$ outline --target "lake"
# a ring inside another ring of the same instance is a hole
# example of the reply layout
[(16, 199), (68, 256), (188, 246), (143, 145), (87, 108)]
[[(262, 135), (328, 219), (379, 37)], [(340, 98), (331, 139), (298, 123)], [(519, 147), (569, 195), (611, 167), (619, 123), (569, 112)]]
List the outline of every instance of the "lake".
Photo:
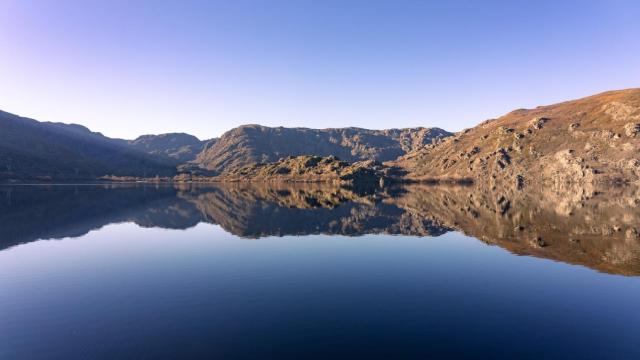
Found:
[(636, 188), (588, 189), (555, 188), (512, 190), (422, 186), (356, 188), (310, 185), (251, 186), (246, 184), (158, 186), (148, 185), (96, 185), (0, 186), (0, 359), (239, 358), (311, 358), (640, 359), (640, 193)]

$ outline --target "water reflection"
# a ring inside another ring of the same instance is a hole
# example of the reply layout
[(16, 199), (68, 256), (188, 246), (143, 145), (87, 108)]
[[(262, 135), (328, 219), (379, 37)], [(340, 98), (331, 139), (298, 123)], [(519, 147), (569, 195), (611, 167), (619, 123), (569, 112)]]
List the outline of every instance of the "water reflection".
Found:
[(0, 186), (0, 248), (5, 249), (19, 244), (38, 240), (77, 237), (111, 223), (132, 222), (144, 227), (188, 229), (202, 222), (220, 225), (225, 231), (241, 237), (256, 239), (268, 236), (323, 234), (357, 236), (368, 234), (382, 234), (425, 236), (438, 236), (450, 231), (460, 231), (486, 243), (496, 245), (520, 255), (529, 255), (582, 265), (604, 272), (629, 275), (640, 275), (640, 241), (637, 228), (640, 217), (640, 193), (636, 187), (609, 188), (605, 190), (586, 187), (504, 190), (469, 187), (434, 187), (417, 185), (386, 188), (352, 188), (306, 184), (259, 186), (244, 184), (221, 184), (216, 186), (82, 185), (48, 186)]

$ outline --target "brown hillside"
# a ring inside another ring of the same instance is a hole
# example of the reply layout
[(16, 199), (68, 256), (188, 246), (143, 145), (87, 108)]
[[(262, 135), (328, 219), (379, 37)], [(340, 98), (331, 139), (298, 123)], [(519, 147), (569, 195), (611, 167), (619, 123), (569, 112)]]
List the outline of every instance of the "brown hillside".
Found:
[(488, 120), (473, 128), (460, 132), (437, 143), (410, 153), (389, 164), (405, 169), (411, 179), (442, 178), (471, 178), (480, 182), (507, 182), (518, 185), (528, 182), (580, 183), (599, 182), (636, 182), (640, 177), (640, 88), (612, 91), (581, 99), (533, 109), (518, 109), (497, 119)]

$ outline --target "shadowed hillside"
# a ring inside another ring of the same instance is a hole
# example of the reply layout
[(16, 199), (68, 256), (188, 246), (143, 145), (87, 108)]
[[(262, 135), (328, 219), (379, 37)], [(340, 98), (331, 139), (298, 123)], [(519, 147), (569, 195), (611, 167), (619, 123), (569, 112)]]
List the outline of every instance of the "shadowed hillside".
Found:
[[(134, 149), (153, 155), (160, 157), (164, 157), (172, 161), (177, 165), (185, 163), (194, 160), (204, 147), (207, 141), (202, 141), (193, 135), (182, 133), (168, 133), (156, 135), (144, 135), (132, 140), (128, 141), (129, 146)], [(212, 139), (211, 141), (215, 142), (215, 139)]]
[(0, 179), (39, 180), (90, 180), (106, 175), (150, 177), (158, 175), (169, 176), (175, 173), (175, 166), (167, 162), (131, 148), (127, 144), (124, 140), (108, 138), (99, 133), (95, 133), (80, 125), (41, 122), (0, 111)]

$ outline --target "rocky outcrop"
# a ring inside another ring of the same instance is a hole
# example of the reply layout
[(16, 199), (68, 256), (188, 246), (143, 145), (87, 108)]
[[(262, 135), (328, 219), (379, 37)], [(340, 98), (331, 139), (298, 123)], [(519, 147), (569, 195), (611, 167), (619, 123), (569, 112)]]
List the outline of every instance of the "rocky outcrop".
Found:
[(637, 137), (640, 132), (640, 123), (627, 123), (624, 128), (625, 132), (625, 134), (629, 137)]
[(591, 168), (586, 164), (584, 159), (575, 155), (575, 150), (564, 150), (556, 153), (551, 163), (544, 167), (544, 172), (543, 176), (545, 179), (549, 179), (554, 183), (592, 183), (597, 172), (592, 168)]
[(303, 156), (290, 156), (271, 163), (263, 163), (247, 166), (234, 171), (230, 170), (217, 177), (217, 181), (272, 182), (323, 182), (346, 183), (378, 183), (385, 175), (385, 168), (379, 163), (371, 160), (358, 162), (351, 164), (334, 156), (324, 157), (305, 155)]

